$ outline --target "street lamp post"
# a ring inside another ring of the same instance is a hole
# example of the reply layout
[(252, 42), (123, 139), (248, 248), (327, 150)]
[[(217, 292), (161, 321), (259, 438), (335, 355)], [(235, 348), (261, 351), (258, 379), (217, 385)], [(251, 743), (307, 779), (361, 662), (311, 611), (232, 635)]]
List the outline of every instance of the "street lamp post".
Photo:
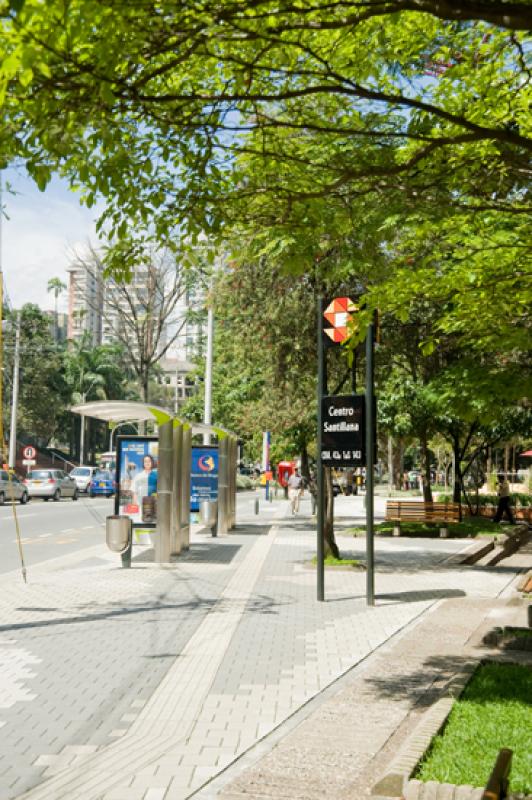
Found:
[[(84, 451), (85, 429), (85, 415), (81, 414), (80, 416), (81, 420), (80, 437), (80, 465), (84, 463)], [(94, 385), (98, 381), (95, 378), (91, 383), (88, 389), (84, 392), (80, 394), (82, 405), (86, 402), (87, 395), (89, 394)]]
[(135, 424), (130, 421), (125, 421), (121, 423), (119, 423), (112, 428), (110, 432), (109, 449), (110, 452), (114, 451), (113, 450), (113, 435), (116, 430), (121, 427), (125, 425), (130, 425)]

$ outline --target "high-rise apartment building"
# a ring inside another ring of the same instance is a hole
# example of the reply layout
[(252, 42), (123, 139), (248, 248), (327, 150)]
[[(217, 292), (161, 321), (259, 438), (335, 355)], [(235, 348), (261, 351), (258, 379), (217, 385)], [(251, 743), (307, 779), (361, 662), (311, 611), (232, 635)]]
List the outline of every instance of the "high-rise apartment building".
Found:
[(76, 340), (82, 337), (85, 333), (89, 334), (91, 343), (96, 346), (102, 343), (103, 282), (100, 266), (96, 265), (89, 270), (83, 263), (74, 263), (67, 270), (69, 275), (68, 296), (68, 322), (67, 339)]

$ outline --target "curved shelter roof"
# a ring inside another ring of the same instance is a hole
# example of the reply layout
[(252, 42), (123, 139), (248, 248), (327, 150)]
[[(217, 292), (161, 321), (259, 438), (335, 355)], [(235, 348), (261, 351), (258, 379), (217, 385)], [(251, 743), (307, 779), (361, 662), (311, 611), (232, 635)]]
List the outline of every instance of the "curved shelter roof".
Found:
[(177, 416), (167, 409), (151, 404), (129, 401), (109, 401), (105, 400), (82, 403), (71, 407), (70, 411), (87, 417), (109, 422), (130, 422), (152, 420), (158, 425), (175, 419), (190, 427), (193, 433), (207, 433), (219, 436), (230, 435), (235, 437), (235, 433), (219, 426), (207, 425), (203, 423), (192, 422)]

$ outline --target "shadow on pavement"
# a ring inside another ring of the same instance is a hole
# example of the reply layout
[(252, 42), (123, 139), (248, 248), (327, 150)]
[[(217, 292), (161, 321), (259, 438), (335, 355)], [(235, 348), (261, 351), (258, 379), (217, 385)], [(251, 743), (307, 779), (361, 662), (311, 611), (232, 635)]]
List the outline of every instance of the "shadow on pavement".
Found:
[(371, 686), (378, 694), (379, 698), (403, 703), (405, 699), (419, 708), (426, 708), (431, 706), (437, 698), (443, 694), (446, 686), (465, 665), (471, 663), (469, 659), (456, 655), (442, 656), (431, 656), (424, 660), (420, 668), (418, 663), (411, 671), (405, 670), (400, 674), (396, 675), (387, 674), (385, 678), (367, 677), (365, 682)]
[(377, 593), (376, 596), (377, 605), (379, 600), (393, 601), (388, 604), (394, 604), (425, 601), (430, 600), (436, 600), (446, 598), (451, 598), (466, 597), (466, 592), (456, 589), (436, 589), (432, 590), (425, 590), (388, 593)]
[[(127, 608), (107, 609), (99, 611), (89, 611), (92, 605), (84, 607), (88, 610), (82, 615), (59, 617), (50, 619), (0, 625), (0, 633), (4, 632), (28, 629), (35, 629), (91, 622), (101, 622), (105, 620), (117, 620), (141, 614), (151, 614), (172, 611), (196, 611), (201, 610), (208, 612), (219, 602), (220, 598), (209, 599), (195, 598), (187, 601), (175, 603), (165, 603), (160, 601)], [(255, 595), (246, 602), (246, 613), (277, 614), (277, 608), (289, 604), (290, 600), (283, 600), (275, 599), (267, 595)], [(231, 597), (222, 598), (219, 608), (219, 612), (230, 611), (233, 602)], [(18, 607), (18, 611), (33, 611), (47, 613), (54, 610), (60, 613), (61, 609)], [(147, 623), (153, 622), (153, 618), (148, 618)]]
[[(430, 590), (409, 591), (392, 593), (376, 593), (375, 598), (376, 606), (379, 606), (379, 601), (387, 601), (380, 604), (383, 608), (390, 605), (397, 605), (414, 602), (425, 602), (434, 600), (465, 597), (467, 594), (461, 590), (451, 589), (436, 589)], [(360, 594), (326, 597), (326, 602), (331, 603), (358, 600), (365, 600), (367, 595), (359, 593)]]
[(278, 523), (278, 521), (273, 521), (269, 524), (265, 525), (261, 523), (253, 524), (255, 523), (247, 523), (244, 525), (237, 525), (229, 534), (231, 537), (236, 536), (247, 536), (254, 535), (252, 536), (267, 535), (273, 525)]
[[(147, 604), (136, 607), (101, 610), (101, 612), (87, 612), (82, 615), (63, 617), (45, 620), (37, 620), (28, 622), (0, 625), (0, 632), (49, 627), (60, 625), (65, 625), (116, 619), (140, 614), (172, 610), (195, 610), (203, 608), (209, 611), (216, 601), (211, 599), (207, 600), (196, 599), (180, 603), (168, 604), (159, 603)], [(34, 610), (24, 607), (18, 607), (18, 611)], [(51, 609), (41, 609), (47, 613)]]
[(215, 539), (213, 542), (205, 543), (195, 543), (191, 545), (189, 550), (179, 555), (174, 563), (201, 563), (224, 564), (229, 564), (241, 549), (241, 545), (235, 544), (218, 543)]

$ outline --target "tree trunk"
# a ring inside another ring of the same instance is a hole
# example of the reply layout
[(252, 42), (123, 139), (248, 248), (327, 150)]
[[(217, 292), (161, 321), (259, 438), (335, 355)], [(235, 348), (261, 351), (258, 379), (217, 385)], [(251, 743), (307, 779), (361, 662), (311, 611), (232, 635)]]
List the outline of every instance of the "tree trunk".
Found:
[(340, 553), (334, 537), (334, 497), (332, 483), (332, 472), (330, 468), (324, 468), (325, 498), (324, 541), (324, 551), (325, 557), (331, 555), (336, 558), (340, 558)]
[(453, 487), (453, 502), (459, 504), (459, 519), (462, 520), (461, 491), (461, 481), (460, 458), (460, 451), (459, 442), (453, 439), (453, 467), (454, 465), (453, 476), (454, 480)]
[(394, 484), (395, 490), (401, 490), (403, 487), (403, 444), (401, 440), (398, 440), (393, 452), (393, 464)]
[[(148, 403), (148, 396), (149, 392), (148, 385), (149, 379), (147, 373), (140, 375), (141, 401), (146, 404)], [(143, 421), (139, 421), (138, 430), (140, 435), (145, 436), (147, 431), (146, 421), (142, 420)]]
[(391, 436), (388, 436), (388, 494), (391, 496), (394, 483), (394, 471), (393, 448), (393, 440)]
[(433, 502), (431, 486), (430, 457), (426, 433), (424, 432), (420, 439), (422, 457), (423, 473), (423, 497), (424, 501), (429, 503)]
[(306, 486), (310, 486), (310, 474), (308, 454), (306, 446), (303, 446), (301, 450), (301, 474), (304, 480)]

